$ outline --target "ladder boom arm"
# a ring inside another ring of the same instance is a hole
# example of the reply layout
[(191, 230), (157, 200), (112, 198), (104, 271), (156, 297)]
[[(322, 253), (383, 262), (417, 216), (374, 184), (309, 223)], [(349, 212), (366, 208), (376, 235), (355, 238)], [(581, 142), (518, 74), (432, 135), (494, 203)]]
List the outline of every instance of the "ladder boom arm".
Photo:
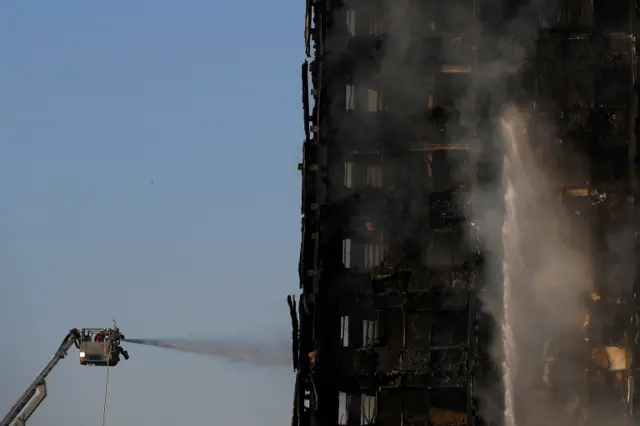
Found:
[(0, 426), (12, 426), (23, 425), (46, 396), (46, 379), (61, 359), (65, 357), (72, 345), (79, 346), (80, 334), (77, 329), (72, 329), (67, 335), (60, 346), (52, 357), (35, 379), (10, 410), (0, 423)]

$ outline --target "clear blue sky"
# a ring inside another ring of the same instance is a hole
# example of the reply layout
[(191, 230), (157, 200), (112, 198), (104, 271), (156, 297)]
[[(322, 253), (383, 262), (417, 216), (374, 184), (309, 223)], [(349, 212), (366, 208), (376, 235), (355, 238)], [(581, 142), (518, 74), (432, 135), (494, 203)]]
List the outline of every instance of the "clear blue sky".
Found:
[[(3, 339), (0, 374), (0, 418), (52, 354), (70, 327), (108, 326), (114, 316), (128, 337), (237, 336), (251, 339), (290, 333), (285, 294), (296, 291), (300, 230), (300, 181), (296, 166), (300, 156), (302, 134), (299, 69), (303, 56), (303, 1), (134, 0), (125, 2), (5, 0), (0, 3), (0, 335)], [(245, 367), (163, 349), (130, 346), (131, 359), (112, 370), (107, 425), (286, 425), (289, 421), (293, 392), (291, 370)], [(100, 424), (105, 370), (79, 367), (75, 352), (49, 377), (49, 396), (29, 426)]]

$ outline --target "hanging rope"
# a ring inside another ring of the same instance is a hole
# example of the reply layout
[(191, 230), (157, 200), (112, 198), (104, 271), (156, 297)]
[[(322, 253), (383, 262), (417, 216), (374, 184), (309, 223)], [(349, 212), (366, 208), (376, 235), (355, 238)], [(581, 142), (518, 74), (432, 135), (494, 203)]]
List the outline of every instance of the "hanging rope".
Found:
[(108, 346), (109, 353), (108, 351), (108, 360), (106, 368), (106, 377), (104, 393), (104, 399), (103, 406), (102, 419), (101, 426), (105, 426), (108, 398), (108, 392), (110, 373), (111, 351), (111, 340)]

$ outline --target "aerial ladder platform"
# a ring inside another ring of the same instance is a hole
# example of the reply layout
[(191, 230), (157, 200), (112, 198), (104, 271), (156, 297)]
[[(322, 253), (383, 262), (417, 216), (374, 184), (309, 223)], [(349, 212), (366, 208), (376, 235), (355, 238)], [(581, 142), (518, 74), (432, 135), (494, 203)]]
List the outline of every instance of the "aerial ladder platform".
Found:
[(120, 342), (124, 337), (120, 332), (116, 325), (110, 329), (90, 328), (70, 330), (59, 347), (51, 358), (34, 380), (1, 421), (0, 426), (23, 426), (47, 396), (46, 380), (48, 376), (58, 364), (68, 353), (72, 346), (77, 347), (81, 365), (110, 367), (118, 364), (121, 356), (125, 359), (129, 358), (127, 351), (122, 348)]

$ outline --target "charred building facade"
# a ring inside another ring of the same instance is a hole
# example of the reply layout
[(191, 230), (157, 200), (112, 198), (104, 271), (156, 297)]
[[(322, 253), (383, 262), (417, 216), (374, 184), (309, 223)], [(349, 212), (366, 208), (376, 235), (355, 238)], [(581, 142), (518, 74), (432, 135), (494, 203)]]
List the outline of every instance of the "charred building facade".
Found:
[(381, 425), (416, 424), (475, 424), (476, 416), (474, 386), (490, 375), (483, 335), (488, 333), (478, 306), (478, 289), (482, 284), (482, 260), (473, 224), (465, 219), (469, 187), (482, 185), (482, 177), (470, 171), (472, 139), (478, 138), (459, 123), (460, 113), (455, 107), (464, 100), (469, 111), (482, 104), (470, 90), (474, 66), (478, 60), (474, 35), (479, 29), (479, 5), (466, 1), (406, 3), (408, 15), (395, 16), (402, 6), (396, 2), (309, 2), (307, 14), (307, 47), (315, 49), (313, 61), (303, 67), (303, 95), (306, 137), (303, 164), (303, 237), (300, 271), (303, 294), (300, 302), (299, 371), (294, 419), (301, 424)]
[[(525, 391), (568, 400), (579, 393), (581, 413), (615, 387), (621, 411), (633, 418), (636, 329), (635, 268), (615, 268), (617, 253), (606, 239), (617, 232), (631, 237), (623, 255), (635, 264), (635, 213), (637, 148), (636, 25), (639, 7), (635, 0), (473, 0), (308, 0), (305, 27), (307, 61), (302, 68), (305, 135), (302, 164), (302, 243), (299, 267), (302, 295), (289, 301), (294, 327), (294, 367), (297, 371), (293, 426), (436, 425), (503, 424), (502, 372), (493, 346), (499, 333), (495, 310), (490, 316), (481, 304), (501, 297), (501, 250), (486, 251), (481, 237), (501, 233), (502, 221), (477, 223), (477, 209), (503, 216), (501, 156), (502, 148), (495, 121), (506, 103), (517, 103), (530, 118), (526, 132), (536, 155), (562, 172), (553, 178), (558, 204), (575, 219), (567, 238), (580, 246), (581, 235), (589, 234), (588, 255), (594, 266), (593, 288), (584, 294), (585, 321), (572, 343), (571, 362), (581, 366), (569, 385), (553, 380), (554, 362), (565, 353), (557, 336), (539, 340), (535, 369), (539, 374)], [(624, 364), (613, 360), (617, 348), (623, 351)], [(587, 422), (585, 415), (572, 413), (571, 421)], [(491, 389), (493, 398), (482, 397), (482, 389)]]

